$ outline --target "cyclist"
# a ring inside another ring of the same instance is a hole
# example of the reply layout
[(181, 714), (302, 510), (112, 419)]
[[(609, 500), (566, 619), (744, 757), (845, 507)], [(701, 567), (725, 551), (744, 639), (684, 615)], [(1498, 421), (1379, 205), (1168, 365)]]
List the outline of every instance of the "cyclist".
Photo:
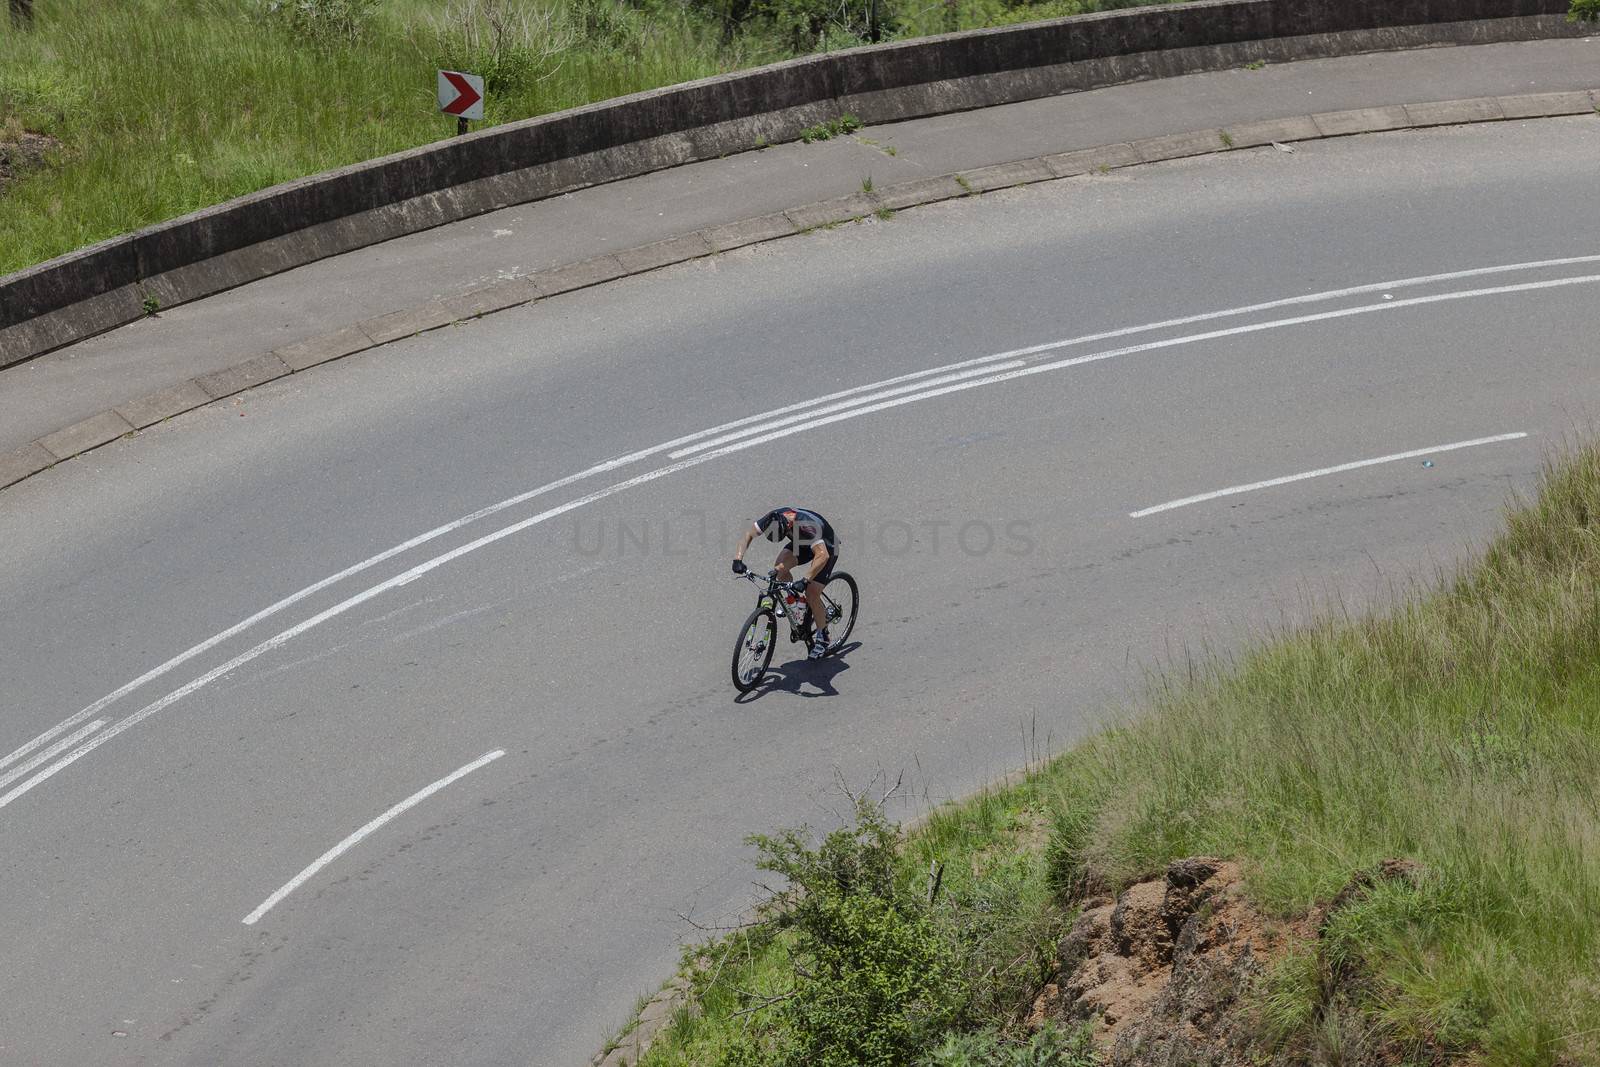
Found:
[[(808, 659), (821, 659), (831, 643), (827, 628), (821, 590), (831, 576), (838, 557), (838, 540), (830, 524), (817, 512), (794, 507), (779, 507), (763, 515), (743, 535), (732, 562), (733, 574), (744, 574), (748, 569), (742, 559), (744, 553), (757, 536), (764, 536), (773, 543), (788, 543), (779, 553), (775, 563), (779, 578), (786, 582), (794, 593), (805, 595), (813, 624), (813, 637), (808, 653)], [(809, 565), (809, 573), (791, 582), (790, 577), (793, 567)]]

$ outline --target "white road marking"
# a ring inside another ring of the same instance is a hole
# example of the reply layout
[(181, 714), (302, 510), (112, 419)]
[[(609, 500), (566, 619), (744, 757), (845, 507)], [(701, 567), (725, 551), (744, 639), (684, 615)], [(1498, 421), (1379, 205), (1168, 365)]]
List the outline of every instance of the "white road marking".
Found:
[(105, 720), (96, 720), (41, 752), (32, 758), (0, 776), (0, 788), (25, 775), (36, 767), (42, 765), (87, 736), (105, 725)]
[(1488, 444), (1527, 438), (1527, 432), (1513, 432), (1493, 436), (1441, 445), (1382, 456), (1222, 489), (1183, 498), (1129, 513), (1130, 518), (1138, 518), (1210, 500), (1356, 469)]
[(1024, 366), (1023, 360), (1013, 360), (879, 391), (818, 408), (811, 408), (803, 412), (719, 436), (669, 453), (669, 458), (676, 459), (712, 448), (777, 427), (804, 421), (832, 412), (870, 403), (879, 399), (913, 392), (937, 385)]
[(464, 766), (447, 776), (431, 784), (397, 804), (363, 826), (323, 854), (270, 896), (241, 921), (247, 925), (253, 925), (273, 907), (333, 860), (403, 812), (462, 777), (504, 755), (504, 750), (495, 750)]
[[(1599, 274), (1460, 291), (1365, 305), (1169, 338), (968, 379), (768, 431), (775, 421), (751, 431), (759, 434), (613, 485), (480, 538), (400, 574), (290, 628), (134, 713), (0, 797), (0, 808), (129, 727), (258, 656), (385, 591), (403, 585), (461, 555), (586, 504), (699, 463), (800, 432), (909, 403), (998, 382), (1135, 353), (1326, 320), (1440, 302), (1595, 283)], [(115, 700), (260, 621), (341, 580), (484, 517), (590, 477), (714, 435), (833, 400), (956, 369), (1014, 359), (1091, 341), (1251, 312), (1445, 280), (1600, 261), (1599, 255), (1472, 269), (1335, 290), (1058, 341), (907, 374), (739, 419), (605, 462), (485, 507), (413, 538), (297, 592), (133, 680), (17, 750), (23, 753), (97, 712)]]
[(1127, 355), (1255, 332), (1425, 304), (1565, 286), (1600, 282), (1600, 274), (1484, 289), (1460, 291), (1342, 309), (1164, 339), (1021, 368), (985, 377), (976, 378), (850, 410), (754, 437), (707, 455), (712, 456), (766, 443), (776, 439), (906, 404), (965, 390)]
[(0, 760), (0, 768), (17, 759), (137, 689), (212, 648), (314, 594), (385, 561), (498, 512), (588, 478), (708, 437), (836, 400), (959, 369), (1006, 361), (1067, 347), (1212, 320), (1369, 293), (1475, 277), (1600, 262), (1599, 254), (1473, 268), (1342, 288), (1094, 333), (930, 368), (855, 387), (739, 419), (604, 462), (567, 477), (505, 499), (416, 536), (297, 591), (159, 665), (51, 728)]
[(42, 733), (0, 761), (0, 768), (95, 714), (126, 695), (270, 617), (327, 588), (390, 559), (482, 519), (535, 498), (702, 438), (817, 404), (962, 367), (999, 361), (1003, 357), (988, 356), (915, 372), (837, 392), (732, 421), (603, 462), (576, 473), (497, 502), (418, 535), (299, 590), (155, 667)]
[(1389, 290), (1498, 274), (1600, 262), (1600, 254), (1493, 266), (1367, 284), (1198, 314), (1083, 336), (999, 353), (990, 358), (998, 360), (1026, 356), (1065, 347), (1213, 320)]

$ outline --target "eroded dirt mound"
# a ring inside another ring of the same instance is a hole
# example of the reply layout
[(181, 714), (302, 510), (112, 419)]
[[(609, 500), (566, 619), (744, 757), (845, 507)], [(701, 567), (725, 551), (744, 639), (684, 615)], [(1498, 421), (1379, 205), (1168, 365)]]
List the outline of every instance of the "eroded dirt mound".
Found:
[(1093, 1023), (1096, 1039), (1114, 1066), (1179, 1063), (1210, 1067), (1247, 1063), (1248, 1034), (1234, 1009), (1246, 984), (1282, 953), (1293, 940), (1314, 935), (1313, 929), (1268, 921), (1243, 898), (1237, 865), (1217, 859), (1197, 857), (1172, 863), (1163, 876), (1132, 885), (1115, 898), (1090, 898), (1076, 924), (1059, 946), (1059, 976), (1036, 1001), (1031, 1022), (1036, 1026), (1046, 1017)]
[[(1383, 882), (1416, 883), (1425, 873), (1415, 862), (1387, 859), (1369, 871), (1357, 872), (1331, 901), (1290, 922), (1267, 918), (1245, 899), (1237, 865), (1220, 859), (1195, 857), (1174, 862), (1161, 876), (1136, 883), (1117, 895), (1084, 898), (1080, 917), (1058, 947), (1056, 976), (1034, 1003), (1027, 1025), (1036, 1029), (1046, 1019), (1090, 1023), (1097, 1043), (1111, 1067), (1248, 1067), (1333, 1062), (1387, 1067), (1401, 1062), (1444, 1064), (1450, 1057), (1426, 1043), (1403, 1048), (1380, 1036), (1369, 1024), (1362, 997), (1369, 978), (1355, 965), (1325, 959), (1323, 940), (1329, 918)], [(1309, 1006), (1319, 1029), (1337, 1038), (1338, 1054), (1331, 1057), (1295, 1043), (1272, 1051), (1263, 1049), (1247, 991), (1255, 979), (1295, 946), (1313, 948), (1319, 973), (1317, 1002)]]
[(61, 142), (48, 135), (9, 129), (0, 129), (0, 194), (4, 191), (7, 184), (23, 174), (42, 165), (50, 153), (61, 147)]

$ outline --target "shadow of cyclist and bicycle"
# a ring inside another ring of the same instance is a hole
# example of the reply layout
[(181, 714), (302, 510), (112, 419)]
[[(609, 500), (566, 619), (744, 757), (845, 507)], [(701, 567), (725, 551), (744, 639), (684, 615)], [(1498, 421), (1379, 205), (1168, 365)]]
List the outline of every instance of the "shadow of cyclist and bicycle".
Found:
[[(742, 704), (751, 702), (771, 692), (783, 692), (807, 698), (838, 696), (833, 680), (850, 667), (844, 656), (861, 646), (861, 641), (852, 641), (838, 648), (825, 657), (817, 660), (810, 660), (801, 656), (782, 664), (775, 663), (768, 668), (759, 684), (748, 692), (737, 695), (734, 703)], [(805, 686), (809, 685), (815, 688), (809, 692)]]

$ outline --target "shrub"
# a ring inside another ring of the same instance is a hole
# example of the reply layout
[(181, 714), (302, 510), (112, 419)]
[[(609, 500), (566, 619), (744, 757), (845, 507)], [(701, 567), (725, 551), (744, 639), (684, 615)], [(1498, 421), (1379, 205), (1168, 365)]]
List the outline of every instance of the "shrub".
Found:
[[(500, 92), (521, 88), (558, 70), (566, 54), (579, 42), (579, 30), (559, 7), (513, 0), (451, 0), (442, 10), (427, 17), (427, 28), (432, 37), (431, 52), (435, 66), (445, 69), (469, 71), (484, 78), (486, 90)], [(573, 5), (574, 19), (582, 15), (583, 5)]]
[(901, 27), (900, 10), (904, 5), (889, 0), (735, 0), (700, 0), (695, 4), (723, 24), (725, 40), (731, 41), (738, 33), (752, 29), (774, 36), (793, 52), (799, 54), (845, 47), (895, 36)]
[(816, 846), (804, 828), (750, 838), (762, 854), (757, 867), (783, 875), (789, 885), (773, 898), (779, 910), (776, 922), (796, 932), (793, 986), (778, 1003), (779, 1032), (787, 1035), (784, 1049), (757, 1048), (753, 1041), (735, 1048), (723, 1058), (726, 1065), (765, 1062), (822, 1067), (887, 1067), (908, 1062), (951, 1024), (965, 999), (964, 982), (950, 942), (940, 934), (926, 900), (899, 877), (896, 830), (878, 804), (865, 797), (853, 797), (855, 824), (830, 833)]
[(1576, 22), (1591, 22), (1600, 21), (1600, 0), (1572, 0), (1568, 16), (1569, 21)]
[(355, 44), (366, 35), (377, 12), (378, 0), (256, 0), (254, 15), (258, 21), (278, 27), (301, 43), (323, 48)]

